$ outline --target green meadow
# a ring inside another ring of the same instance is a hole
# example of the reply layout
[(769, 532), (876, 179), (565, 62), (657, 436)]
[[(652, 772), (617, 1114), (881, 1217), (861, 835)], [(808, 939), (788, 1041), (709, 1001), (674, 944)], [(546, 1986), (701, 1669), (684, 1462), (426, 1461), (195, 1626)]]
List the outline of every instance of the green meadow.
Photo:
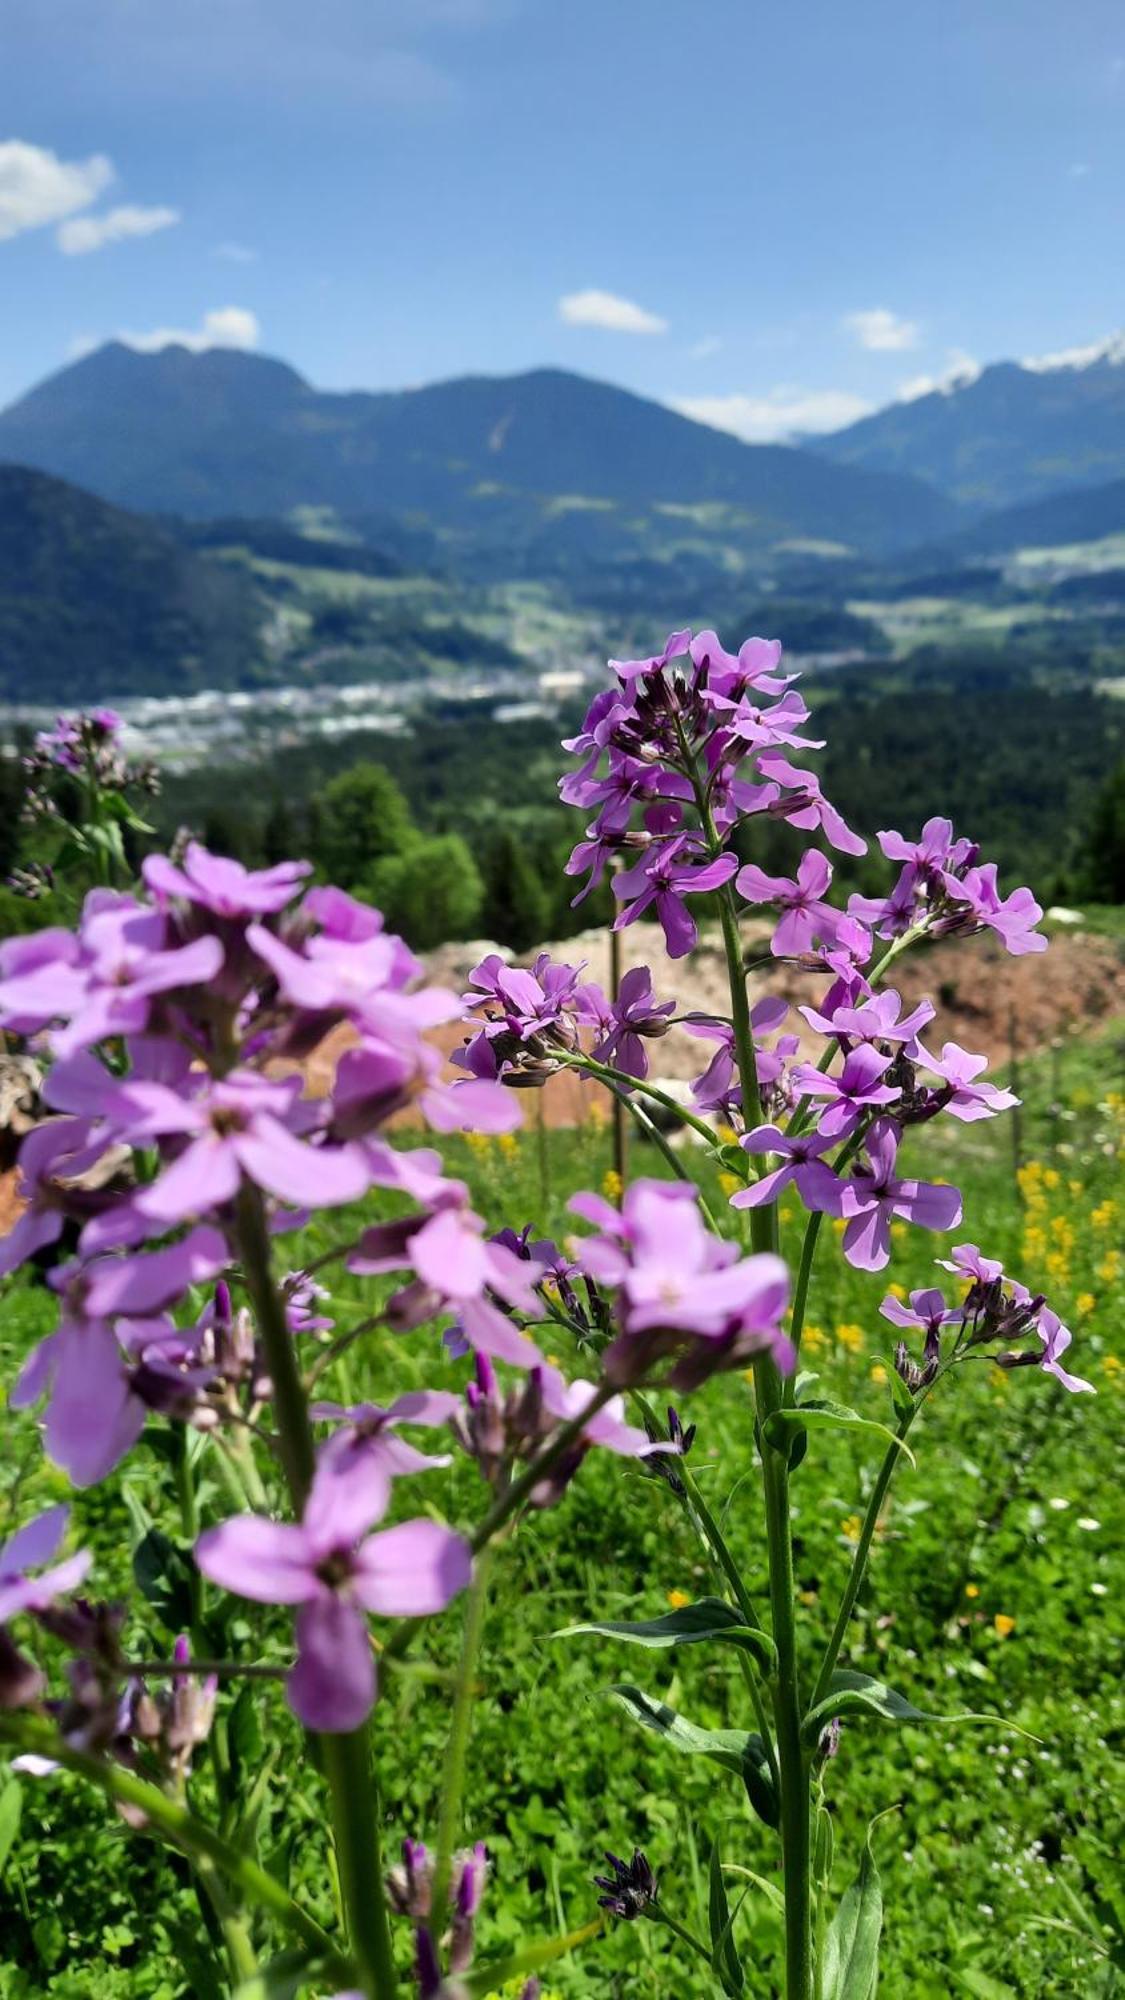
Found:
[[(1072, 1398), (1042, 1372), (966, 1364), (915, 1427), (918, 1466), (900, 1465), (843, 1657), (939, 1717), (971, 1710), (987, 1722), (848, 1723), (825, 1777), (835, 1836), (834, 1900), (853, 1876), (869, 1818), (888, 1905), (880, 1990), (890, 2000), (1096, 2000), (1122, 1990), (1125, 1707), (1120, 1675), (1125, 1514), (1118, 1460), (1125, 1391), (1122, 1149), (1125, 1144), (1125, 1041), (1121, 1029), (1025, 1069), (1023, 1115), (927, 1138), (926, 1169), (963, 1187), (966, 1222), (951, 1240), (974, 1240), (1051, 1299), (1075, 1334), (1068, 1360), (1098, 1394)], [(778, 1992), (780, 1940), (773, 1837), (751, 1816), (736, 1777), (636, 1731), (606, 1690), (633, 1681), (703, 1727), (744, 1726), (745, 1689), (732, 1664), (709, 1649), (645, 1654), (603, 1638), (554, 1636), (579, 1620), (648, 1617), (716, 1588), (702, 1550), (667, 1482), (595, 1452), (557, 1509), (528, 1518), (495, 1562), (469, 1763), (467, 1824), (491, 1849), (496, 1884), (478, 1928), (481, 1960), (589, 1920), (603, 1851), (643, 1847), (660, 1877), (662, 1902), (690, 1930), (706, 1933), (707, 1862), (716, 1839), (725, 1863), (751, 1996)], [(0, 1997), (48, 1993), (60, 2000), (205, 2000), (224, 1991), (184, 1863), (118, 1820), (73, 1777), (21, 1778), (0, 1792)], [(323, 1797), (278, 1686), (259, 1704), (223, 1697), (229, 1755), (254, 1823), (228, 1825), (327, 1922), (335, 1904)], [(878, 1313), (889, 1280), (901, 1290), (935, 1283), (942, 1242), (901, 1225), (887, 1274), (862, 1275), (842, 1263), (829, 1224), (814, 1285), (802, 1364), (820, 1372), (823, 1393), (886, 1421), (894, 1330)], [(433, 1831), (459, 1626), (454, 1608), (384, 1677), (376, 1730), (389, 1845)], [(541, 1137), (532, 1097), (524, 1130), (513, 1138), (449, 1142), (448, 1155), (485, 1215), (565, 1238), (571, 1192), (606, 1185), (611, 1146), (604, 1122)], [(816, 1432), (793, 1488), (803, 1649), (810, 1663), (828, 1632), (881, 1448), (876, 1436)], [(698, 1428), (689, 1464), (756, 1589), (766, 1587), (749, 1383), (736, 1373), (711, 1381), (684, 1410)], [(620, 1924), (548, 1975), (547, 2000), (707, 2000), (719, 1990), (655, 1923)], [(177, 1541), (166, 1435), (153, 1423), (115, 1478), (74, 1500), (79, 1531), (95, 1550), (97, 1592), (127, 1594), (133, 1555), (153, 1517)], [(436, 1333), (364, 1337), (323, 1378), (330, 1394), (383, 1401), (403, 1386), (463, 1381), (467, 1363), (442, 1361)], [(3, 1479), (6, 1520), (63, 1493), (67, 1482), (45, 1466), (32, 1419), (11, 1414)], [(183, 1577), (172, 1545), (157, 1577), (142, 1568), (150, 1604), (125, 1632), (134, 1655), (168, 1650), (183, 1614)], [(484, 1509), (475, 1469), (463, 1460), (412, 1482), (408, 1506), (469, 1522)], [(23, 1280), (5, 1287), (0, 1323), (5, 1381), (54, 1310), (48, 1292)], [(221, 1637), (227, 1649), (284, 1660), (291, 1639), (285, 1613), (240, 1603)], [(376, 1280), (343, 1279), (329, 1308), (343, 1330), (379, 1303)], [(203, 1520), (231, 1511), (208, 1444), (197, 1442), (196, 1477)], [(189, 1784), (198, 1811), (220, 1814), (205, 1756)], [(294, 1267), (324, 1248), (315, 1233), (281, 1251)], [(635, 1143), (632, 1172), (667, 1172), (659, 1157)], [(800, 1216), (786, 1210), (784, 1249), (796, 1261)], [(717, 1208), (725, 1193), (708, 1163), (704, 1191)], [(283, 1949), (255, 1916), (256, 1942)]]

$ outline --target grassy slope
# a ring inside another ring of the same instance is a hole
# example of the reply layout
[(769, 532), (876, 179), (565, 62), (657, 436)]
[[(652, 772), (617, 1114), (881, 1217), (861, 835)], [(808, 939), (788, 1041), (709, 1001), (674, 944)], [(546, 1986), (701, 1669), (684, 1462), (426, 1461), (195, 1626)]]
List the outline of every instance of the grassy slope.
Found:
[[(1116, 1665), (1125, 1513), (1115, 1469), (1122, 1394), (1120, 1315), (1125, 1293), (1117, 1162), (1125, 1131), (1121, 1059), (1120, 1032), (1096, 1048), (1066, 1051), (1056, 1112), (1046, 1108), (1058, 1078), (1034, 1074), (1022, 1143), (1034, 1166), (1016, 1200), (1008, 1122), (962, 1129), (940, 1148), (939, 1168), (965, 1188), (966, 1224), (954, 1239), (976, 1238), (1050, 1292), (1075, 1329), (1075, 1368), (1096, 1380), (1099, 1398), (1069, 1399), (1044, 1376), (967, 1368), (921, 1427), (918, 1473), (903, 1469), (845, 1657), (936, 1710), (985, 1709), (1035, 1733), (1034, 1743), (1009, 1728), (850, 1726), (827, 1779), (837, 1823), (836, 1893), (850, 1877), (868, 1816), (900, 1804), (876, 1836), (889, 1910), (883, 1985), (888, 2000), (944, 2000), (951, 1992), (1061, 2000), (1099, 1993), (1089, 1951), (1043, 1920), (1072, 1920), (1067, 1894), (1121, 1842), (1123, 1704)], [(698, 1552), (665, 1488), (608, 1459), (593, 1459), (559, 1512), (529, 1521), (502, 1560), (487, 1637), (468, 1788), (472, 1830), (490, 1839), (498, 1877), (481, 1928), (489, 1952), (587, 1916), (601, 1847), (643, 1845), (662, 1874), (668, 1907), (701, 1929), (700, 1870), (716, 1833), (727, 1859), (769, 1869), (771, 1841), (743, 1807), (734, 1780), (629, 1733), (603, 1692), (614, 1679), (634, 1679), (705, 1725), (738, 1721), (740, 1684), (726, 1657), (646, 1655), (597, 1640), (552, 1641), (551, 1633), (579, 1617), (656, 1614), (674, 1589), (697, 1595), (709, 1586)], [(166, 2000), (207, 1989), (200, 1967), (181, 1978), (169, 1925), (194, 1912), (168, 1865), (65, 1783), (27, 1784), (24, 1827), (1, 1899), (0, 1992)], [(575, 1185), (599, 1185), (608, 1157), (604, 1132), (553, 1136), (545, 1191), (533, 1136), (452, 1148), (485, 1213), (566, 1233), (565, 1199)], [(798, 1572), (809, 1650), (827, 1632), (871, 1458), (867, 1448), (817, 1440), (817, 1466), (797, 1478)], [(893, 1342), (876, 1309), (886, 1286), (828, 1256), (814, 1288), (808, 1358), (828, 1392), (882, 1417), (888, 1394), (878, 1377)], [(713, 1383), (693, 1400), (696, 1470), (756, 1582), (761, 1582), (761, 1518), (752, 1465), (750, 1390), (737, 1374)], [(448, 1700), (440, 1684), (411, 1671), (389, 1685), (381, 1715), (391, 1837), (432, 1829)], [(700, 2000), (717, 1989), (668, 1956), (659, 1931), (627, 1926), (553, 1977), (549, 1992), (575, 2000)], [(260, 1846), (329, 1915), (321, 1814), (312, 1773), (296, 1778), (296, 1734), (276, 1695), (267, 1692), (266, 1748), (280, 1768)], [(78, 1500), (79, 1521), (98, 1547), (100, 1581), (123, 1584), (130, 1526), (121, 1487), (152, 1498), (162, 1471), (148, 1444), (133, 1452), (120, 1481)], [(337, 1383), (349, 1395), (458, 1374), (426, 1335), (363, 1349)], [(755, 1893), (739, 1921), (754, 1994), (776, 1992), (777, 1923)], [(21, 1488), (21, 1512), (63, 1483), (43, 1470), (31, 1424), (15, 1418), (4, 1479)], [(411, 1483), (410, 1511), (429, 1501), (454, 1518), (480, 1508), (469, 1468)], [(50, 1309), (43, 1293), (14, 1292), (3, 1315), (4, 1377)], [(932, 1282), (934, 1239), (902, 1229), (889, 1275), (905, 1287)], [(457, 1643), (455, 1617), (417, 1648), (417, 1659), (448, 1664)], [(285, 1619), (247, 1607), (247, 1631), (286, 1645)], [(340, 1323), (366, 1307), (372, 1285), (350, 1279), (336, 1303)]]

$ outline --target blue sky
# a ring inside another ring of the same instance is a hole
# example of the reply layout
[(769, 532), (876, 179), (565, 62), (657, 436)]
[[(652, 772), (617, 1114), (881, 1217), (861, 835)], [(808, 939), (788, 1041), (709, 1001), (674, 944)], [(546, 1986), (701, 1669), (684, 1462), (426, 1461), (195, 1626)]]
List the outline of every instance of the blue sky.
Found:
[(1119, 0), (770, 0), (242, 0), (0, 0), (0, 404), (89, 344), (121, 332), (150, 340), (176, 330), (281, 354), (321, 387), (395, 387), (469, 371), (508, 372), (548, 362), (614, 380), (761, 437), (827, 426), (970, 363), (1080, 348), (1125, 324), (1121, 249), (1125, 212), (1125, 20)]

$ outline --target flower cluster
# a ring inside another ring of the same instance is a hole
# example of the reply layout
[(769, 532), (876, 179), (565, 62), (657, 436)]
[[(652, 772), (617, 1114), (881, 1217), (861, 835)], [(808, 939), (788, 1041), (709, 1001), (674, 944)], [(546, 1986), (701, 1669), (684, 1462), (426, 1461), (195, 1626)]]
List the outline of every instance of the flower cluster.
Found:
[[(938, 1259), (940, 1266), (968, 1285), (960, 1305), (950, 1306), (940, 1288), (914, 1290), (906, 1302), (888, 1294), (879, 1310), (896, 1326), (924, 1334), (921, 1361), (915, 1361), (903, 1340), (895, 1350), (896, 1371), (913, 1394), (930, 1385), (943, 1367), (991, 1348), (990, 1360), (1004, 1370), (1035, 1366), (1054, 1376), (1067, 1391), (1093, 1393), (1093, 1384), (1070, 1373), (1060, 1362), (1073, 1336), (1041, 1294), (1033, 1295), (1024, 1284), (1007, 1276), (998, 1261), (984, 1257), (975, 1243), (954, 1246), (948, 1259)], [(1039, 1346), (1015, 1347), (1011, 1343), (1036, 1339)]]
[(645, 1044), (668, 1033), (675, 1011), (675, 1001), (657, 1001), (648, 967), (634, 967), (623, 976), (617, 996), (609, 999), (596, 983), (581, 981), (582, 966), (561, 965), (542, 952), (529, 970), (505, 964), (495, 953), (484, 959), (472, 972), (464, 1004), (485, 1023), (453, 1060), (473, 1076), (525, 1087), (540, 1086), (567, 1061), (581, 1068), (583, 1055), (642, 1081), (650, 1068)]
[[(801, 1006), (806, 1027), (826, 1044), (820, 1062), (800, 1061), (801, 1038), (785, 1029), (788, 1005), (772, 996), (756, 1003), (750, 1015), (753, 1102), (743, 1103), (748, 1079), (732, 1021), (696, 1015), (684, 1020), (689, 1031), (717, 1044), (716, 1054), (693, 1087), (696, 1103), (734, 1126), (753, 1165), (731, 1197), (736, 1207), (760, 1207), (791, 1182), (807, 1208), (842, 1220), (844, 1256), (861, 1268), (881, 1269), (889, 1259), (891, 1221), (904, 1220), (935, 1230), (955, 1227), (962, 1210), (956, 1190), (902, 1175), (897, 1158), (905, 1129), (943, 1113), (962, 1120), (985, 1118), (1016, 1103), (1013, 1095), (981, 1080), (987, 1061), (949, 1041), (933, 1055), (918, 1038), (935, 1013), (927, 1001), (907, 1011), (899, 994), (880, 983), (888, 965), (908, 941), (988, 928), (1015, 953), (1042, 949), (1046, 942), (1033, 928), (1041, 913), (1028, 889), (1000, 899), (994, 869), (943, 820), (930, 820), (917, 843), (891, 831), (878, 835), (885, 856), (903, 865), (891, 895), (882, 901), (852, 895), (845, 910), (831, 903), (832, 863), (818, 846), (807, 849), (792, 878), (771, 876), (753, 862), (739, 866), (730, 838), (760, 815), (783, 818), (847, 855), (866, 849), (825, 796), (814, 773), (790, 763), (788, 753), (822, 747), (798, 732), (809, 718), (775, 643), (751, 638), (732, 656), (712, 633), (679, 631), (650, 659), (612, 663), (618, 684), (595, 697), (581, 732), (566, 745), (582, 761), (560, 784), (563, 799), (596, 812), (570, 863), (599, 875), (613, 858), (625, 854), (632, 865), (613, 879), (620, 926), (652, 907), (673, 957), (692, 947), (696, 929), (683, 898), (718, 889), (736, 914), (739, 902), (778, 910), (771, 953), (823, 972), (829, 984), (819, 1004)], [(541, 961), (539, 983), (552, 974)]]

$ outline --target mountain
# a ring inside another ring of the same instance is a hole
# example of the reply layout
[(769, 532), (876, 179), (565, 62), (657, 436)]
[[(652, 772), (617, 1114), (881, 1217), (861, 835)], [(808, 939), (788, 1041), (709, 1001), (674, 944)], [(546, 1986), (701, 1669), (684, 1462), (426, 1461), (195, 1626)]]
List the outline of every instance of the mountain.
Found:
[(1036, 361), (998, 363), (911, 401), (896, 403), (816, 442), (819, 450), (842, 465), (925, 479), (973, 509), (1016, 506), (1070, 488), (1099, 485), (1125, 476), (1125, 335), (1089, 348)]
[(1099, 541), (1111, 536), (1125, 536), (1125, 476), (1102, 485), (1066, 490), (1035, 501), (989, 513), (973, 526), (948, 539), (942, 546), (947, 550), (979, 555), (1004, 554), (1024, 548), (1054, 548)]
[(803, 448), (750, 446), (623, 390), (553, 369), (507, 378), (472, 377), (395, 393), (319, 393), (283, 362), (228, 350), (194, 353), (175, 346), (147, 355), (113, 342), (45, 381), (0, 416), (0, 455), (67, 478), (124, 507), (200, 519), (213, 516), (285, 517), (298, 508), (328, 509), (343, 523), (392, 516), (437, 533), (445, 559), (541, 574), (689, 549), (720, 564), (797, 537), (876, 551), (939, 536), (959, 524), (957, 504), (912, 477), (841, 465)]
[(249, 680), (261, 651), (258, 633), (265, 609), (245, 573), (192, 553), (161, 526), (121, 511), (68, 484), (28, 468), (0, 464), (0, 696), (13, 700), (82, 701), (140, 693), (170, 693)]

